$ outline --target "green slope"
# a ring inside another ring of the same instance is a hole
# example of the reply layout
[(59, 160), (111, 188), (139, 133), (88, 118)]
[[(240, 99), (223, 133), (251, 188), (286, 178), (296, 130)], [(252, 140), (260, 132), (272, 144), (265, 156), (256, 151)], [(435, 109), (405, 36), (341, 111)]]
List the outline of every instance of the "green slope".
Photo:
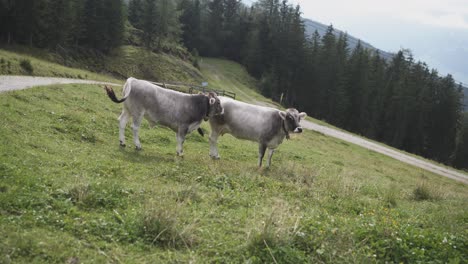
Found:
[[(177, 57), (167, 54), (149, 52), (142, 48), (131, 46), (122, 46), (113, 50), (109, 55), (105, 55), (101, 54), (97, 57), (85, 57), (85, 54), (75, 55), (76, 58), (64, 58), (57, 54), (38, 49), (31, 48), (20, 46), (8, 46), (6, 47), (0, 47), (0, 75), (26, 75), (60, 77), (99, 80), (114, 82), (123, 82), (117, 80), (123, 80), (131, 76), (138, 78), (154, 81), (175, 82), (181, 82), (193, 84), (199, 84), (203, 79), (202, 75), (198, 69), (188, 62)], [(61, 63), (66, 63), (77, 68), (61, 66)], [(26, 66), (25, 68), (25, 63), (31, 66), (32, 71)]]
[[(81, 263), (114, 262), (130, 263), (207, 262), (234, 263), (307, 263), (440, 262), (464, 263), (468, 258), (468, 187), (345, 142), (308, 131), (283, 143), (273, 158), (273, 167), (268, 170), (256, 168), (257, 148), (255, 143), (238, 140), (228, 135), (221, 137), (219, 145), (222, 160), (213, 161), (208, 156), (208, 139), (193, 133), (186, 139), (184, 159), (175, 156), (176, 139), (173, 132), (164, 128), (150, 129), (145, 120), (141, 130), (142, 152), (133, 151), (131, 131), (127, 129), (128, 148), (119, 148), (117, 118), (122, 108), (109, 100), (100, 87), (92, 85), (61, 85), (0, 94), (0, 147), (0, 262), (29, 263), (60, 263), (76, 261)], [(249, 99), (253, 80), (245, 77), (245, 72), (237, 65), (227, 61), (204, 59), (202, 70), (210, 84), (231, 89)], [(269, 101), (255, 94), (255, 100)]]
[(210, 88), (232, 92), (236, 94), (236, 99), (252, 103), (275, 106), (277, 104), (259, 94), (255, 89), (258, 85), (256, 80), (248, 74), (246, 70), (239, 64), (231, 61), (213, 58), (202, 58), (200, 64), (201, 71)]
[(0, 49), (0, 75), (29, 75), (38, 76), (57, 77), (81, 79), (86, 79), (112, 82), (116, 83), (121, 82), (113, 77), (95, 73), (90, 71), (63, 66), (50, 59), (46, 59), (43, 57), (52, 56), (52, 54), (42, 51), (38, 55), (39, 51), (26, 50), (21, 53)]

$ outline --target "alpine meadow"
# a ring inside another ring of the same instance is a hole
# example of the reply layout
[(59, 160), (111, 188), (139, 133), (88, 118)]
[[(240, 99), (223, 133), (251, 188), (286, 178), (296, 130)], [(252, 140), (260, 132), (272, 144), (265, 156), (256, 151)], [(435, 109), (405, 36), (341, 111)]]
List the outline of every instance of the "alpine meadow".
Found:
[[(0, 263), (468, 263), (468, 185), (408, 164), (348, 142), (311, 130), (288, 136), (276, 150), (270, 168), (256, 166), (260, 149), (257, 143), (239, 139), (227, 134), (218, 139), (219, 159), (210, 158), (209, 122), (200, 124), (204, 137), (195, 131), (185, 137), (183, 158), (176, 155), (177, 137), (172, 129), (142, 121), (139, 132), (143, 150), (135, 150), (131, 125), (126, 128), (127, 147), (119, 146), (119, 117), (123, 106), (110, 101), (101, 84), (66, 84), (39, 86), (23, 90), (2, 92), (0, 84)], [(464, 109), (463, 87), (450, 75), (443, 76), (424, 62), (415, 60), (408, 49), (382, 54), (359, 41), (350, 47), (348, 35), (330, 25), (325, 32), (306, 32), (300, 6), (277, 0), (241, 1), (237, 0), (0, 0), (0, 75), (59, 77), (110, 82), (120, 99), (123, 83), (130, 77), (166, 84), (190, 84), (177, 87), (177, 91), (188, 92), (188, 87), (230, 92), (241, 102), (284, 109), (293, 107), (308, 114), (307, 121), (350, 132), (448, 168), (453, 167), (466, 174), (468, 167), (468, 114)]]

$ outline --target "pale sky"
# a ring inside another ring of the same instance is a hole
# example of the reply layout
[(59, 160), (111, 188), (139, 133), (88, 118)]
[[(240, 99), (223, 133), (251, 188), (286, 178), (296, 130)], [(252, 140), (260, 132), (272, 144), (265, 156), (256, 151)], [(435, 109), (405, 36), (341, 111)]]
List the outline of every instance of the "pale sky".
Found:
[(363, 40), (380, 49), (391, 52), (396, 52), (402, 48), (409, 49), (413, 52), (415, 58), (426, 62), (432, 68), (438, 69), (441, 74), (451, 73), (457, 81), (468, 84), (468, 0), (391, 0), (385, 1), (371, 0), (291, 0), (288, 3), (300, 4), (304, 17), (327, 25), (332, 24), (336, 28)]

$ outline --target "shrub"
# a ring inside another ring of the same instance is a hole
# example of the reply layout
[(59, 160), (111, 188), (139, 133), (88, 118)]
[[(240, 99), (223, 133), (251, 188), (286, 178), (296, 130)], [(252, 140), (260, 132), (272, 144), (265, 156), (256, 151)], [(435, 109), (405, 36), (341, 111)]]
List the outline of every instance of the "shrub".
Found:
[(193, 49), (191, 53), (192, 57), (192, 65), (198, 69), (200, 69), (200, 57), (197, 49)]
[(26, 59), (22, 59), (20, 62), (20, 67), (29, 74), (32, 74), (34, 70), (30, 60)]

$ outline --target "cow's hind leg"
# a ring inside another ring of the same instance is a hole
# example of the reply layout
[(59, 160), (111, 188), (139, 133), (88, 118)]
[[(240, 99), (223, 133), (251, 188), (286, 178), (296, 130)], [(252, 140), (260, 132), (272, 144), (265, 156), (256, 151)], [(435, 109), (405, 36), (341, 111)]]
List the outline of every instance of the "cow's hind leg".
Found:
[(268, 149), (269, 151), (268, 156), (267, 167), (270, 167), (271, 163), (271, 161), (273, 154), (275, 150), (275, 149), (268, 148), (270, 149)]
[(264, 144), (260, 143), (259, 146), (259, 151), (258, 166), (260, 167), (262, 166), (262, 162), (267, 146)]
[(139, 130), (144, 114), (144, 113), (139, 114), (141, 115), (135, 116), (134, 114), (133, 118), (133, 122), (132, 126), (134, 141), (135, 146), (136, 150), (140, 150), (142, 149), (141, 144), (139, 138)]
[(119, 117), (119, 136), (120, 146), (124, 147), (126, 146), (125, 141), (125, 131), (126, 125), (130, 117), (129, 113), (124, 109), (123, 110), (120, 116)]
[(183, 144), (185, 140), (186, 135), (188, 130), (188, 128), (184, 127), (179, 127), (177, 132), (176, 134), (177, 144), (176, 151), (178, 156), (183, 156)]
[(217, 147), (217, 142), (219, 135), (218, 131), (217, 131), (214, 129), (212, 129), (212, 130), (209, 137), (210, 148), (210, 152), (209, 153), (210, 157), (214, 159), (218, 159), (220, 158)]

